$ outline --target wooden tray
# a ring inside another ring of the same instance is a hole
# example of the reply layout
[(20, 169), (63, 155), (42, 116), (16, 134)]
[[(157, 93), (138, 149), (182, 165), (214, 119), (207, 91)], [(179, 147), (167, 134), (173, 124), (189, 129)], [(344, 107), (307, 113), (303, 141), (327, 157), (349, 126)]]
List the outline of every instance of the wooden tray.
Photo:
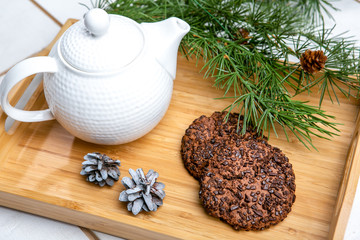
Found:
[[(228, 225), (206, 214), (200, 203), (198, 196), (199, 184), (187, 172), (183, 166), (180, 154), (180, 142), (185, 130), (193, 120), (203, 114), (209, 115), (214, 111), (223, 109), (230, 102), (213, 99), (222, 96), (222, 92), (212, 87), (212, 80), (204, 79), (195, 64), (179, 56), (177, 74), (172, 101), (167, 114), (158, 126), (146, 136), (132, 143), (118, 146), (101, 146), (88, 143), (75, 138), (68, 133), (55, 121), (36, 123), (21, 123), (13, 135), (7, 135), (3, 129), (6, 114), (1, 115), (0, 148), (0, 204), (9, 207), (131, 239), (302, 239), (327, 239), (332, 219), (339, 219), (339, 215), (333, 216), (337, 198), (345, 167), (348, 152), (355, 130), (355, 124), (359, 109), (359, 102), (340, 98), (341, 106), (334, 104), (327, 98), (322, 107), (330, 114), (337, 116), (336, 121), (340, 123), (341, 134), (330, 141), (313, 139), (319, 151), (309, 151), (294, 137), (290, 137), (290, 142), (286, 141), (284, 136), (281, 132), (278, 138), (272, 137), (269, 143), (282, 149), (287, 155), (293, 165), (296, 176), (296, 192), (297, 198), (292, 211), (284, 221), (267, 230), (255, 232), (235, 231)], [(144, 213), (134, 216), (126, 210), (125, 204), (118, 201), (118, 195), (124, 189), (120, 181), (112, 187), (101, 188), (85, 181), (84, 177), (79, 174), (84, 154), (95, 151), (105, 153), (111, 157), (121, 160), (121, 177), (129, 176), (127, 169), (132, 168), (154, 169), (160, 173), (159, 181), (166, 183), (166, 196), (164, 204), (157, 212)], [(40, 88), (38, 97), (34, 97), (30, 103), (33, 109), (45, 108), (45, 100)], [(15, 103), (29, 82), (29, 78), (20, 84), (12, 92), (12, 102)], [(308, 100), (314, 105), (318, 104), (318, 95), (301, 95), (299, 99)], [(62, 29), (57, 38), (75, 21), (70, 19)], [(53, 43), (39, 54), (46, 55)], [(336, 222), (331, 230), (336, 229)]]

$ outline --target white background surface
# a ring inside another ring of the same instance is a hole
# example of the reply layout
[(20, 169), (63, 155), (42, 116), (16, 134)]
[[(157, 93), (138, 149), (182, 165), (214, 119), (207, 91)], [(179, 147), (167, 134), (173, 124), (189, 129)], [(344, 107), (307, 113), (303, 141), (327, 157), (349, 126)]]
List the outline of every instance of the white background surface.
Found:
[[(81, 18), (87, 9), (78, 3), (81, 2), (89, 5), (90, 0), (33, 0), (38, 4), (57, 20), (54, 21), (42, 11), (30, 0), (0, 0), (0, 75), (12, 66), (23, 59), (28, 57), (38, 52), (50, 43), (61, 27), (58, 23), (63, 24), (69, 18)], [(81, 229), (75, 226), (1, 207), (0, 208), (0, 240), (17, 240), (21, 239), (30, 240), (39, 240), (43, 239), (52, 240), (80, 240), (84, 239), (119, 240), (120, 238), (113, 237), (109, 235), (95, 232), (96, 237), (92, 238), (88, 238)], [(337, 12), (331, 11), (335, 19), (337, 25), (334, 32), (336, 34), (348, 31), (347, 36), (354, 36), (360, 46), (360, 3), (354, 0), (342, 0), (334, 2), (334, 6), (342, 10)], [(358, 187), (357, 194), (344, 239), (356, 240), (360, 239), (360, 187)], [(335, 23), (328, 18), (326, 22), (329, 27)]]

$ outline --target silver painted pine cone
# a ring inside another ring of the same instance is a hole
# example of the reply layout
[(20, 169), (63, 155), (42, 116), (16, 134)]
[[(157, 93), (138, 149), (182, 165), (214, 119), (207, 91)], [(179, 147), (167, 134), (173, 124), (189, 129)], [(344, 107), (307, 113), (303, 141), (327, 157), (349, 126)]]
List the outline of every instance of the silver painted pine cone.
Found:
[(120, 165), (120, 160), (114, 160), (104, 154), (94, 153), (89, 153), (84, 156), (85, 161), (82, 164), (82, 169), (80, 174), (87, 176), (87, 181), (97, 184), (102, 187), (106, 184), (113, 187), (114, 181), (119, 181), (120, 172), (118, 168)]
[(128, 211), (130, 211), (135, 215), (144, 210), (148, 212), (151, 211), (156, 211), (158, 207), (163, 204), (163, 199), (165, 196), (164, 187), (166, 186), (160, 182), (156, 182), (156, 180), (159, 176), (159, 174), (153, 170), (151, 168), (145, 176), (143, 169), (139, 168), (135, 171), (129, 168), (129, 172), (132, 178), (126, 177), (122, 178), (122, 184), (127, 188), (120, 193), (119, 200), (123, 202), (129, 202), (127, 206)]

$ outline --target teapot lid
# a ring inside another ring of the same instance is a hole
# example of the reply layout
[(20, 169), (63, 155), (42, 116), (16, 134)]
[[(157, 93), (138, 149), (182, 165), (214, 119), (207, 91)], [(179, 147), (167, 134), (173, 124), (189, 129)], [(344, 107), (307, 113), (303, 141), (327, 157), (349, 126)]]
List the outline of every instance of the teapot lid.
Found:
[(84, 19), (76, 23), (64, 33), (60, 43), (60, 51), (65, 61), (73, 67), (79, 70), (92, 73), (99, 72), (110, 72), (118, 70), (132, 62), (142, 51), (144, 43), (144, 35), (136, 22), (128, 18), (116, 15), (108, 15), (103, 9), (93, 9), (84, 15)]

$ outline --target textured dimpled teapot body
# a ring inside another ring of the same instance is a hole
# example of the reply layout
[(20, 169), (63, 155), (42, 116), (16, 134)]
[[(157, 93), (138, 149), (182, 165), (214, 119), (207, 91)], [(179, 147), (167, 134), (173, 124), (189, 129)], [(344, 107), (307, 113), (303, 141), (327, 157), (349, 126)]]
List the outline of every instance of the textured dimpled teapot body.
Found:
[[(59, 123), (68, 131), (75, 136), (83, 140), (94, 143), (111, 145), (130, 142), (143, 136), (156, 126), (165, 114), (171, 100), (173, 85), (173, 80), (170, 76), (151, 56), (144, 54), (132, 64), (125, 68), (120, 72), (107, 74), (107, 76), (94, 74), (85, 74), (67, 65), (66, 62), (60, 61), (58, 64), (59, 71), (55, 73), (44, 74), (44, 88), (45, 96), (51, 111)], [(49, 55), (55, 55), (60, 52), (54, 48)], [(142, 66), (140, 70), (137, 67)]]

